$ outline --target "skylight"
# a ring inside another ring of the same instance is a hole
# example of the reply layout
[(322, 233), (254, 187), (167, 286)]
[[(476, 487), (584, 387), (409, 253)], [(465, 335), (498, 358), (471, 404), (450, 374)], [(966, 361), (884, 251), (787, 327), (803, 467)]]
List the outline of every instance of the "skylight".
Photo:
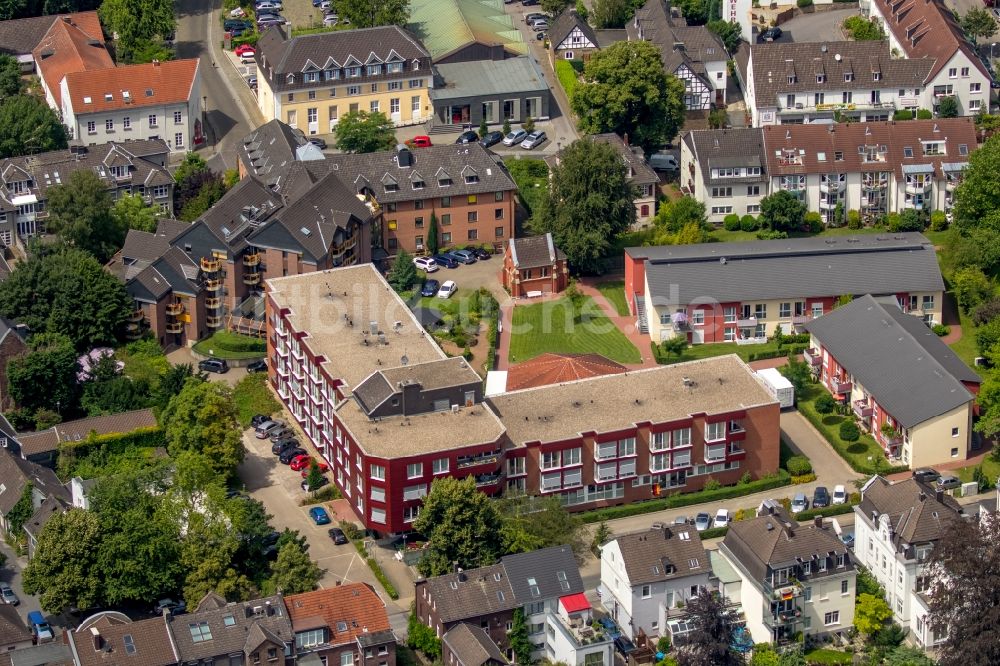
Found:
[(123, 637), (123, 641), (125, 649), (127, 655), (132, 655), (136, 653), (136, 648), (131, 634), (125, 634)]
[(192, 640), (194, 643), (198, 643), (212, 640), (211, 630), (207, 622), (200, 622), (196, 623), (190, 623), (189, 628), (192, 636)]

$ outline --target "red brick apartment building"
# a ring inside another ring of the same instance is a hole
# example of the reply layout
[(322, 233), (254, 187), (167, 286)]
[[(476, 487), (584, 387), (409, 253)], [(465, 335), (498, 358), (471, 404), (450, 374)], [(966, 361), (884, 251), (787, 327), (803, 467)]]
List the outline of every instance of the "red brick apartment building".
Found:
[(745, 364), (734, 355), (507, 393), (484, 399), (482, 380), (461, 358), (447, 358), (373, 266), (364, 265), (267, 280), (267, 335), (270, 381), (277, 394), (330, 465), (334, 480), (368, 529), (389, 533), (409, 531), (434, 478), (472, 476), (480, 490), (494, 496), (511, 487), (536, 495), (554, 495), (572, 509), (587, 509), (653, 498), (663, 493), (701, 489), (709, 477), (727, 485), (748, 472), (755, 478), (775, 471), (779, 463), (779, 408)]

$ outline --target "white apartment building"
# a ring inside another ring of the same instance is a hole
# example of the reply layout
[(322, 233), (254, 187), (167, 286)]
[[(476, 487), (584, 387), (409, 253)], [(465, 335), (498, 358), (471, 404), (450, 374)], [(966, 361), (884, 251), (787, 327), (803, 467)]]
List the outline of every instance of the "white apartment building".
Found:
[(727, 215), (756, 215), (760, 213), (760, 199), (768, 194), (769, 186), (763, 134), (759, 129), (739, 129), (733, 129), (686, 132), (681, 142), (680, 177), (682, 192), (705, 204), (708, 221), (717, 225), (722, 223)]

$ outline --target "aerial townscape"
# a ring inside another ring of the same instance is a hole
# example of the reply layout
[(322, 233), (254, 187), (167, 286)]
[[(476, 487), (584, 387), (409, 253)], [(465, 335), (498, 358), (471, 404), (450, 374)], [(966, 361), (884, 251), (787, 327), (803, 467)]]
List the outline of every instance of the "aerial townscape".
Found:
[(1000, 51), (1000, 0), (383, 0), (0, 0), (0, 666), (1000, 666)]

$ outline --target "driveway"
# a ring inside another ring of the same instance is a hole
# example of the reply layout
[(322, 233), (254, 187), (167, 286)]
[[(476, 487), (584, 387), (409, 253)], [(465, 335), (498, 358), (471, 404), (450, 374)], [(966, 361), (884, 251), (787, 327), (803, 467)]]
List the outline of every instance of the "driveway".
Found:
[[(185, 346), (174, 349), (167, 354), (168, 361), (173, 365), (186, 364), (190, 364), (196, 373), (198, 370), (198, 363), (200, 359), (195, 357), (190, 348)], [(207, 373), (208, 381), (213, 381), (226, 383), (231, 386), (234, 385), (247, 374), (245, 368), (231, 366), (229, 371), (223, 374), (211, 373)]]
[[(27, 624), (27, 614), (32, 611), (42, 611), (38, 599), (25, 593), (22, 586), (22, 568), (27, 565), (27, 559), (16, 557), (15, 552), (4, 540), (0, 540), (0, 553), (6, 556), (6, 564), (0, 568), (0, 583), (4, 583), (10, 586), (19, 598), (20, 604), (16, 607), (20, 616)], [(69, 626), (65, 619), (59, 616), (50, 616), (46, 618), (54, 627), (64, 627)]]
[(502, 286), (499, 275), (503, 265), (503, 254), (496, 254), (487, 260), (482, 260), (470, 265), (459, 264), (458, 268), (452, 269), (441, 267), (435, 272), (428, 275), (430, 279), (435, 279), (443, 283), (446, 279), (455, 281), (460, 291), (459, 297), (482, 287), (488, 288), (502, 306), (511, 299)]
[(846, 39), (842, 30), (841, 25), (846, 17), (858, 14), (857, 6), (850, 7), (800, 14), (779, 26), (783, 32), (782, 37), (775, 41), (782, 42), (794, 42), (798, 43), (838, 41)]

